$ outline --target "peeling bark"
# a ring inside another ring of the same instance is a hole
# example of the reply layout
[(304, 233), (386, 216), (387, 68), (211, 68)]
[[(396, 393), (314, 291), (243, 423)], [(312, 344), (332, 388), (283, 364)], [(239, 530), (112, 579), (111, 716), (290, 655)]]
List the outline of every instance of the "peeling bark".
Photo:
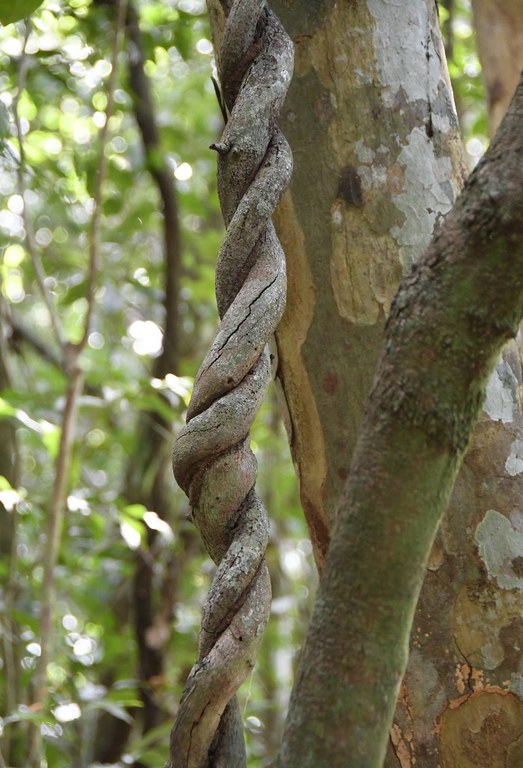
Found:
[[(278, 330), (279, 370), (289, 413), (291, 445), (300, 483), (301, 496), (320, 568), (326, 551), (333, 513), (350, 461), (381, 339), (387, 304), (373, 326), (348, 322), (346, 316), (372, 317), (378, 257), (386, 290), (393, 292), (406, 261), (401, 256), (401, 243), (390, 237), (383, 248), (386, 213), (403, 198), (405, 187), (413, 204), (409, 211), (404, 204), (403, 229), (411, 240), (413, 252), (421, 253), (435, 223), (422, 214), (442, 197), (437, 185), (426, 187), (425, 180), (432, 177), (423, 164), (429, 163), (444, 189), (461, 187), (462, 151), (457, 125), (450, 118), (448, 131), (441, 130), (442, 120), (435, 118), (434, 155), (426, 153), (421, 141), (405, 166), (404, 136), (421, 136), (419, 117), (399, 102), (395, 111), (385, 107), (391, 96), (375, 79), (361, 85), (357, 75), (363, 71), (375, 72), (377, 52), (382, 40), (388, 50), (380, 55), (396, 62), (384, 79), (394, 89), (392, 73), (408, 67), (422, 83), (424, 72), (438, 61), (441, 83), (436, 90), (441, 93), (447, 82), (444, 58), (423, 60), (423, 39), (420, 33), (417, 46), (410, 42), (410, 62), (405, 58), (404, 18), (394, 18), (394, 7), (375, 3), (368, 7), (380, 10), (375, 35), (364, 31), (362, 8), (318, 3), (299, 14), (289, 9), (283, 18), (297, 46), (297, 73), (284, 110), (285, 128), (297, 160), (294, 179), (277, 216), (277, 225), (287, 256), (289, 289), (286, 313)], [(398, 703), (386, 768), (396, 768), (408, 759), (406, 749), (419, 768), (437, 768), (440, 764), (438, 734), (434, 729), (448, 700), (460, 695), (455, 686), (455, 670), (471, 649), (463, 640), (471, 617), (459, 616), (460, 593), (485, 589), (489, 576), (479, 555), (474, 533), (488, 509), (504, 510), (514, 536), (519, 522), (513, 511), (519, 509), (523, 476), (514, 474), (523, 427), (523, 418), (517, 393), (521, 382), (521, 367), (513, 347), (509, 345), (490, 381), (486, 406), (432, 553), (414, 625), (404, 696)], [(517, 623), (513, 613), (501, 611), (490, 623), (486, 647), (504, 645), (502, 663), (475, 655), (475, 664), (494, 685), (507, 681), (515, 694), (523, 695), (516, 648)], [(326, 266), (336, 259), (336, 227), (346, 232), (337, 250), (350, 266), (356, 254), (360, 266), (344, 272), (340, 267), (328, 273)], [(311, 87), (311, 73), (324, 72), (323, 81), (330, 86), (326, 96)], [(355, 148), (371, 147), (362, 170), (353, 158)], [(392, 147), (388, 167), (380, 169), (381, 146)], [(364, 181), (370, 173), (376, 180), (368, 196)], [(348, 137), (346, 142), (327, 143), (329, 135)], [(477, 608), (474, 626), (478, 625), (487, 608)], [(338, 192), (350, 198), (328, 204)], [(440, 172), (447, 157), (448, 176)], [(497, 602), (508, 602), (498, 589)], [(405, 4), (407, 15), (415, 12), (410, 4)], [(337, 160), (340, 146), (346, 157)], [(398, 83), (410, 82), (398, 74)], [(407, 735), (397, 742), (398, 731)]]
[(505, 689), (481, 686), (472, 693), (450, 703), (444, 712), (438, 725), (441, 745), (441, 758), (446, 768), (517, 768), (523, 764), (523, 702), (516, 696)]
[[(523, 239), (520, 222), (523, 215), (523, 133), (523, 80), (503, 124), (485, 157), (468, 180), (464, 190), (423, 257), (402, 282), (391, 309), (384, 347), (346, 489), (342, 497), (322, 579), (291, 702), (281, 756), (281, 768), (346, 766), (349, 754), (351, 768), (381, 768), (400, 684), (407, 662), (409, 633), (431, 546), (482, 404), (485, 386), (503, 343), (515, 333), (523, 313)], [(497, 723), (514, 723), (507, 745), (511, 758), (520, 747), (523, 723), (518, 717), (520, 703), (512, 693), (503, 693), (507, 708)], [(485, 722), (500, 703), (485, 699)], [(337, 690), (336, 699), (326, 706), (325, 691)], [(481, 750), (474, 741), (474, 756)], [(453, 768), (467, 763), (449, 762)]]
[[(400, 699), (395, 717), (398, 727), (410, 729), (412, 757), (425, 768), (437, 768), (446, 754), (445, 768), (460, 768), (467, 752), (463, 746), (452, 763), (446, 748), (447, 729), (453, 730), (454, 704), (471, 694), (480, 684), (522, 696), (519, 642), (523, 602), (521, 585), (516, 574), (520, 529), (519, 510), (523, 484), (518, 462), (518, 448), (523, 436), (523, 420), (518, 393), (522, 382), (520, 361), (513, 341), (505, 348), (487, 385), (484, 409), (457, 481), (445, 516), (428, 561), (428, 568), (417, 610), (411, 640), (411, 654), (404, 684), (410, 695), (410, 706)], [(472, 744), (478, 732), (473, 708), (466, 708), (459, 715), (464, 743)], [(507, 766), (504, 740), (492, 737), (488, 754), (493, 765)], [(391, 750), (385, 768), (396, 768), (398, 761)], [(499, 711), (511, 700), (503, 698)], [(504, 720), (501, 714), (496, 727)]]
[(451, 207), (464, 177), (460, 136), (433, 2), (403, 2), (401, 15), (395, 5), (375, 0), (363, 3), (275, 3), (275, 8), (296, 44), (295, 76), (282, 114), (282, 124), (297, 161), (289, 192), (275, 219), (287, 257), (289, 293), (286, 312), (277, 332), (279, 372), (291, 426), (291, 448), (299, 479), (301, 497), (312, 538), (317, 563), (321, 567), (328, 544), (330, 523), (346, 478), (383, 336), (384, 322), (401, 275), (427, 245), (436, 223)]
[[(411, 641), (411, 655), (404, 683), (411, 695), (409, 711), (400, 700), (395, 717), (396, 723), (410, 728), (412, 757), (425, 768), (459, 768), (463, 765), (480, 764), (477, 747), (488, 733), (488, 764), (505, 768), (513, 763), (503, 733), (506, 726), (504, 709), (511, 706), (512, 695), (523, 698), (519, 641), (521, 630), (522, 584), (517, 581), (512, 560), (517, 571), (518, 552), (511, 553), (508, 540), (517, 548), (521, 529), (518, 514), (523, 487), (523, 475), (519, 470), (519, 446), (523, 437), (523, 414), (519, 394), (522, 381), (521, 363), (515, 342), (510, 342), (505, 348), (488, 383), (484, 408), (429, 561), (427, 575), (418, 605)], [(523, 6), (520, 2), (495, 4), (479, 0), (474, 6), (478, 46), (488, 92), (489, 120), (492, 133), (499, 123), (517, 83), (522, 61), (517, 41), (520, 36)], [(456, 708), (480, 688), (490, 692), (498, 690), (504, 695), (495, 697), (496, 705), (485, 709), (488, 714), (484, 723), (479, 723), (475, 707)], [(386, 768), (396, 768), (397, 760), (389, 753)], [(453, 735), (459, 730), (461, 745), (458, 749)], [(497, 78), (503, 78), (503, 87), (493, 87)]]

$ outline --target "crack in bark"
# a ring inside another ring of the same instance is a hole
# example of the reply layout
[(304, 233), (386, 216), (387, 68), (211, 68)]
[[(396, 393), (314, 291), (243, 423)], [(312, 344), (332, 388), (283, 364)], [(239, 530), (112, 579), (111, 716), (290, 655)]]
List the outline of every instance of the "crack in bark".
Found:
[(268, 285), (264, 286), (256, 297), (248, 303), (247, 314), (241, 319), (236, 327), (230, 333), (224, 342), (220, 346), (217, 351), (216, 356), (209, 365), (205, 369), (207, 372), (221, 357), (224, 349), (229, 343), (238, 333), (243, 324), (248, 320), (252, 313), (253, 306), (259, 301), (266, 291), (272, 287), (278, 279), (279, 275), (276, 275), (272, 281)]
[(227, 231), (217, 267), (216, 294), (221, 323), (213, 343), (198, 373), (187, 413), (187, 423), (177, 439), (173, 451), (174, 476), (191, 501), (193, 518), (208, 551), (218, 565), (203, 611), (198, 660), (190, 673), (171, 736), (170, 759), (165, 768), (217, 768), (222, 755), (229, 754), (227, 768), (240, 768), (244, 763), (237, 742), (241, 727), (239, 710), (231, 700), (252, 669), (256, 652), (270, 612), (270, 582), (264, 555), (268, 540), (268, 516), (255, 490), (256, 462), (249, 446), (248, 433), (271, 377), (267, 344), (284, 312), (286, 284), (284, 255), (270, 218), (290, 178), (292, 163), (291, 149), (275, 125), (292, 75), (294, 46), (264, 0), (221, 0), (228, 16), (219, 61), (221, 86), (229, 116), (221, 140), (213, 146), (218, 152), (218, 191)]

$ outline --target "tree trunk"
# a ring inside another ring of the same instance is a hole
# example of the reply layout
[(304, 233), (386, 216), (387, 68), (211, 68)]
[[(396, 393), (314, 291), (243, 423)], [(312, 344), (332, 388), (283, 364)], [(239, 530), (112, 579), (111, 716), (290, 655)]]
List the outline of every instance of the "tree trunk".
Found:
[[(291, 700), (280, 762), (281, 768), (381, 768), (401, 678), (406, 666), (409, 631), (432, 542), (482, 403), (486, 382), (504, 340), (515, 334), (523, 312), (523, 186), (523, 79), (512, 105), (489, 152), (475, 170), (455, 206), (419, 263), (406, 275), (392, 305), (384, 347), (347, 483), (339, 508), (310, 627)], [(520, 766), (523, 705), (512, 692), (486, 690), (456, 702), (453, 713), (444, 712), (439, 725), (446, 735), (440, 744), (439, 766)], [(482, 523), (480, 548), (508, 589), (523, 586), (509, 562), (517, 545), (497, 518)], [(426, 765), (423, 758), (402, 753), (399, 765)], [(492, 535), (497, 525), (497, 536), (505, 541), (502, 563)], [(416, 691), (425, 685), (419, 679)]]
[[(282, 126), (294, 150), (294, 178), (275, 219), (287, 256), (289, 283), (287, 309), (277, 333), (279, 376), (285, 399), (292, 454), (299, 478), (301, 497), (319, 567), (323, 565), (331, 523), (347, 475), (383, 337), (384, 322), (402, 272), (420, 256), (443, 215), (450, 209), (463, 178), (462, 148), (433, 3), (405, 2), (399, 15), (396, 6), (376, 0), (358, 3), (276, 1), (272, 4), (296, 45), (295, 77), (284, 107)], [(491, 743), (492, 765), (506, 766), (512, 743), (518, 739), (518, 669), (515, 634), (521, 599), (515, 590), (499, 590), (486, 562), (503, 570), (509, 545), (521, 524), (517, 511), (521, 411), (516, 394), (521, 378), (517, 356), (509, 350), (490, 381), (485, 412), (457, 483), (450, 510), (429, 560), (429, 570), (415, 622), (408, 671), (401, 694), (386, 760), (387, 767), (455, 768), (477, 759), (473, 743), (482, 744), (501, 723), (507, 736)], [(220, 38), (220, 17), (214, 0), (209, 3), (215, 37)], [(493, 619), (490, 597), (495, 587), (502, 610)], [(470, 698), (473, 686), (481, 686), (482, 673), (477, 668), (488, 670), (487, 686)], [(492, 541), (497, 522), (506, 533), (503, 539)], [(475, 628), (472, 641), (467, 638), (470, 620)], [(513, 678), (511, 692), (502, 682)], [(465, 734), (458, 746), (454, 734)]]
[(472, 0), (474, 21), (479, 59), (482, 67), (487, 96), (489, 127), (492, 136), (495, 132), (507, 109), (523, 69), (523, 0)]
[[(518, 558), (523, 554), (520, 538), (523, 527), (518, 510), (523, 489), (523, 477), (518, 448), (523, 444), (523, 418), (520, 396), (522, 382), (521, 359), (514, 341), (506, 347), (487, 388), (485, 407), (430, 560), (428, 575), (418, 607), (413, 639), (421, 664), (411, 660), (397, 713), (397, 723), (393, 736), (398, 750), (410, 760), (417, 755), (429, 767), (438, 765), (438, 751), (429, 730), (431, 719), (437, 718), (439, 763), (448, 768), (471, 768), (487, 758), (488, 764), (505, 768), (522, 763), (523, 715), (523, 670), (518, 640), (522, 630), (523, 588)], [(475, 0), (473, 4), (477, 43), (486, 87), (490, 131), (493, 135), (507, 109), (523, 65), (523, 2)], [(424, 679), (429, 693), (421, 698), (411, 693), (420, 688), (420, 679)], [(411, 741), (411, 732), (429, 735)], [(454, 672), (450, 663), (442, 661), (445, 657), (455, 661)]]
[[(407, 265), (405, 240), (410, 246), (410, 260), (421, 253), (435, 222), (435, 211), (444, 213), (452, 201), (448, 191), (459, 184), (461, 153), (456, 127), (451, 118), (445, 124), (430, 97), (420, 104), (415, 88), (432, 76), (439, 94), (447, 87), (444, 59), (426, 55), (423, 24), (406, 25), (381, 3), (375, 18), (367, 14), (366, 34), (362, 6), (303, 13), (288, 12), (274, 4), (296, 41), (298, 68), (286, 105), (284, 126), (297, 160), (292, 187), (277, 220), (288, 259), (289, 289), (287, 311), (278, 333), (279, 367), (290, 417), (292, 454), (299, 474), (302, 499), (320, 564), (326, 546), (330, 522), (350, 460), (383, 331), (383, 319), (402, 267)], [(520, 594), (499, 589), (486, 572), (479, 550), (485, 534), (491, 548), (493, 523), (502, 521), (507, 539), (519, 520), (508, 521), (520, 493), (517, 458), (522, 423), (517, 391), (521, 378), (518, 357), (508, 351), (490, 382), (485, 413), (455, 491), (450, 510), (432, 554), (413, 633), (409, 669), (401, 694), (386, 764), (389, 768), (413, 765), (435, 768), (445, 755), (446, 766), (456, 768), (474, 755), (470, 740), (477, 723), (482, 744), (490, 722), (508, 722), (507, 737), (491, 744), (491, 755), (501, 765), (521, 730), (513, 716), (519, 706), (502, 681), (511, 679), (514, 692), (520, 691), (515, 635), (521, 604)], [(395, 84), (380, 88), (375, 78), (362, 83), (364, 71), (373, 72), (386, 54), (390, 78), (402, 83), (392, 103), (390, 93)], [(477, 704), (459, 707), (469, 699), (471, 679), (485, 677), (475, 668), (486, 669), (493, 690)], [(409, 71), (416, 73), (410, 108), (404, 103)], [(495, 589), (503, 608), (488, 621)], [(456, 722), (469, 736), (457, 746), (453, 737)], [(432, 115), (434, 135), (430, 138), (420, 117)], [(405, 41), (409, 29), (418, 28), (418, 45)], [(346, 167), (350, 200), (343, 199), (343, 174)], [(435, 20), (427, 3), (427, 18), (433, 37)], [(475, 630), (469, 641), (467, 628), (472, 620)], [(405, 149), (405, 136), (411, 136), (409, 155)], [(490, 508), (496, 510), (497, 517), (484, 518)], [(500, 559), (504, 542), (498, 544), (496, 563)], [(449, 104), (448, 93), (435, 104)], [(440, 173), (446, 160), (447, 174)]]
[(423, 251), (439, 218), (450, 209), (463, 179), (462, 149), (433, 2), (404, 2), (401, 15), (392, 4), (371, 0), (365, 3), (273, 3), (296, 45), (295, 77), (284, 108), (283, 125), (295, 153), (295, 169), (290, 191), (277, 215), (277, 226), (287, 255), (289, 284), (287, 309), (277, 334), (279, 371), (288, 411), (292, 454), (298, 471), (301, 498), (311, 533), (316, 559), (321, 568), (328, 543), (330, 522), (348, 473), (357, 434), (383, 338), (384, 323), (401, 274)]
[[(9, 509), (0, 501), (0, 556), (3, 568), (0, 574), (0, 592), (2, 604), (0, 615), (2, 626), (2, 639), (0, 655), (5, 676), (5, 697), (1, 703), (0, 716), (6, 717), (12, 714), (23, 701), (21, 694), (19, 649), (21, 644), (19, 624), (15, 618), (19, 594), (23, 591), (17, 571), (16, 556), (16, 507)], [(15, 425), (12, 420), (1, 419), (0, 424), (0, 475), (8, 481), (12, 488), (16, 488), (18, 483), (18, 449)], [(22, 764), (23, 744), (26, 737), (20, 723), (5, 730), (0, 754), (10, 765), (17, 766)], [(8, 363), (8, 353), (7, 324), (2, 316), (0, 323), (0, 392), (11, 387)]]

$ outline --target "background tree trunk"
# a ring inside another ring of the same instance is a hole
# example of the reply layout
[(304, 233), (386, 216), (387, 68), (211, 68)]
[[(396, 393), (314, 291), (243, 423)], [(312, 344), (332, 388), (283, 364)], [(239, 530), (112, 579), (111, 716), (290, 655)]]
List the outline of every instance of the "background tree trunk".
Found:
[[(5, 676), (5, 699), (0, 702), (0, 716), (5, 717), (12, 713), (22, 701), (19, 670), (20, 629), (15, 617), (18, 598), (22, 589), (16, 570), (16, 549), (15, 544), (17, 511), (15, 506), (9, 509), (0, 501), (0, 557), (1, 561), (0, 576), (0, 592), (2, 603), (0, 617), (2, 625), (2, 638), (0, 656)], [(1, 420), (0, 425), (0, 476), (6, 479), (13, 489), (18, 485), (18, 468), (16, 428), (12, 420)], [(7, 730), (3, 735), (1, 756), (11, 765), (16, 766), (20, 765), (22, 746), (26, 737), (19, 724), (14, 730)], [(2, 316), (0, 323), (0, 392), (10, 388), (11, 382), (8, 365), (8, 343), (6, 318)]]
[(518, 82), (523, 65), (523, 0), (472, 0), (478, 53), (482, 68), (486, 88), (490, 134), (493, 135), (506, 111)]

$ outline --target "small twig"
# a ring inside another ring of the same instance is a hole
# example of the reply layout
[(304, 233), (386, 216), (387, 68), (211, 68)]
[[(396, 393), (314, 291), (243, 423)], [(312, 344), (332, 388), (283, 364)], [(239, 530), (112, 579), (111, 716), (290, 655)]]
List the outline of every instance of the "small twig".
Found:
[[(41, 652), (39, 662), (33, 680), (33, 694), (37, 702), (44, 702), (47, 695), (47, 667), (52, 657), (54, 638), (54, 629), (53, 625), (55, 596), (54, 579), (64, 519), (64, 514), (78, 405), (83, 386), (83, 372), (77, 364), (75, 368), (66, 363), (70, 371), (65, 404), (62, 420), (62, 424), (52, 497), (47, 522), (47, 538), (44, 554), (40, 625), (40, 640)], [(39, 724), (32, 724), (29, 733), (29, 746), (28, 763), (31, 768), (41, 768), (41, 736)]]
[(229, 142), (220, 141), (215, 143), (211, 144), (209, 148), (216, 151), (219, 155), (224, 155), (228, 154), (231, 149), (231, 146)]
[(46, 286), (46, 274), (35, 242), (32, 224), (28, 213), (27, 198), (27, 192), (24, 175), (25, 171), (25, 153), (21, 123), (19, 113), (19, 102), (25, 86), (28, 59), (26, 50), (31, 28), (30, 21), (26, 18), (23, 46), (18, 69), (17, 91), (13, 103), (13, 110), (19, 149), (20, 160), (17, 166), (17, 172), (19, 191), (23, 201), (22, 216), (25, 232), (25, 243), (34, 268), (38, 286), (50, 317), (52, 326), (58, 343), (61, 349), (65, 349), (65, 339), (61, 324), (55, 304)]
[(69, 474), (79, 398), (83, 385), (83, 372), (77, 366), (68, 380), (65, 406), (62, 418), (62, 425), (53, 492), (47, 526), (47, 542), (44, 557), (44, 571), (42, 591), (41, 624), (41, 637), (40, 676), (38, 693), (45, 697), (45, 671), (51, 657), (54, 635), (52, 625), (52, 619), (54, 603), (54, 572), (57, 560), (63, 523), (63, 513), (65, 506)]

